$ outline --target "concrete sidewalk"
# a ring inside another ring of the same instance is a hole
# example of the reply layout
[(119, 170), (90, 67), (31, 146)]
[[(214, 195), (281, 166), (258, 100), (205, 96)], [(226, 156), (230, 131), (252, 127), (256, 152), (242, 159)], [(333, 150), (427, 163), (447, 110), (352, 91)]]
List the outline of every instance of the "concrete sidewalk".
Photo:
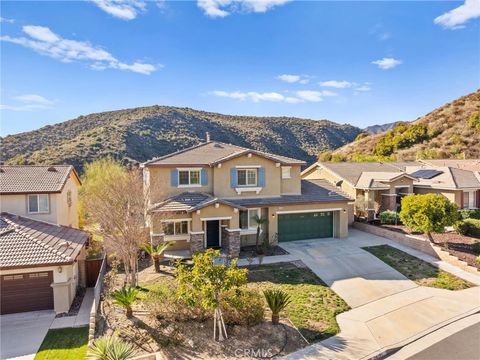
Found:
[[(403, 346), (447, 324), (480, 311), (480, 286), (460, 291), (452, 291), (418, 286), (374, 256), (365, 251), (360, 247), (384, 244), (393, 246), (430, 262), (436, 260), (426, 258), (421, 254), (414, 254), (415, 250), (399, 246), (390, 240), (378, 237), (356, 230), (352, 230), (348, 239), (328, 239), (301, 241), (280, 244), (293, 257), (301, 260), (351, 306), (353, 310), (337, 315), (337, 321), (341, 330), (339, 334), (324, 341), (307, 347), (284, 358), (289, 359), (369, 359), (390, 349)], [(458, 276), (474, 283), (480, 281), (477, 276), (459, 269), (453, 272)], [(444, 264), (435, 264), (441, 268)]]
[(88, 326), (90, 321), (90, 312), (93, 304), (94, 298), (94, 288), (87, 288), (81, 306), (77, 315), (73, 316), (68, 316), (57, 318), (55, 318), (49, 329), (56, 329), (76, 327)]

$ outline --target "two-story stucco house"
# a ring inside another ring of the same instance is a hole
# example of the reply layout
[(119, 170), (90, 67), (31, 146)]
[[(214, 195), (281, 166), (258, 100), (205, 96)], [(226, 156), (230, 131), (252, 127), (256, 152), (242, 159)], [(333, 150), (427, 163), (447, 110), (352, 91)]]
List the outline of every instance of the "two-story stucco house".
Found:
[(461, 168), (449, 166), (440, 166), (433, 163), (413, 162), (391, 162), (387, 163), (377, 162), (351, 163), (343, 162), (337, 163), (319, 162), (302, 171), (302, 179), (324, 179), (351, 197), (355, 199), (355, 204), (350, 213), (359, 216), (364, 216), (370, 221), (380, 212), (386, 210), (398, 211), (403, 196), (411, 194), (418, 194), (435, 193), (442, 194), (461, 208), (474, 209), (480, 206), (480, 172), (464, 169), (468, 164), (464, 163)]
[(80, 182), (72, 166), (0, 166), (0, 314), (52, 309), (57, 313), (67, 312), (72, 304), (78, 286), (85, 286), (85, 247), (91, 235), (78, 229), (77, 208), (77, 193)]
[(324, 180), (301, 180), (302, 161), (214, 141), (208, 141), (172, 154), (143, 163), (145, 185), (151, 195), (150, 220), (152, 242), (175, 241), (174, 249), (184, 249), (192, 253), (207, 248), (221, 248), (231, 256), (238, 256), (240, 247), (254, 242), (257, 225), (255, 221), (255, 215), (269, 220), (262, 230), (262, 237), (266, 237), (271, 243), (301, 239), (333, 237), (346, 237), (348, 232), (348, 202), (353, 201)]
[(0, 206), (2, 212), (7, 212), (59, 225), (78, 227), (78, 216), (77, 209), (78, 189), (80, 185), (80, 180), (73, 166), (67, 165), (44, 166), (40, 165), (12, 166), (2, 165), (0, 169)]

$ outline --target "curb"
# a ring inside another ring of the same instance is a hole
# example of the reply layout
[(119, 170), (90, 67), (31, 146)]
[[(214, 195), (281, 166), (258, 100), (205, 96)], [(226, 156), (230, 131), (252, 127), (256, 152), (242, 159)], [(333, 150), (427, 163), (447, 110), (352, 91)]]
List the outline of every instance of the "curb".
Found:
[(476, 314), (480, 314), (480, 306), (474, 309), (433, 326), (432, 327), (417, 334), (405, 340), (399, 342), (395, 344), (388, 347), (384, 347), (360, 359), (363, 360), (373, 360), (384, 359), (388, 356), (398, 351), (404, 347), (411, 344), (420, 339), (446, 326), (463, 319)]

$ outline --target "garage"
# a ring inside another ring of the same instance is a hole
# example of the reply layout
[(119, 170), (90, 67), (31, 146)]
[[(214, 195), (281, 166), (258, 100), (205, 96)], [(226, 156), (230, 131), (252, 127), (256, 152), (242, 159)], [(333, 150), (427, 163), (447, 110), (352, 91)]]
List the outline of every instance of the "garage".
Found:
[(35, 272), (19, 274), (14, 274), (2, 275), (0, 281), (0, 292), (1, 296), (0, 307), (0, 314), (5, 314), (32, 311), (54, 309), (54, 301), (53, 290), (51, 286), (53, 282), (53, 271), (45, 271), (43, 272)]
[(333, 218), (334, 220), (333, 211), (325, 211), (321, 212), (315, 212), (278, 214), (278, 238), (280, 242), (299, 240), (321, 238), (326, 238), (333, 237)]

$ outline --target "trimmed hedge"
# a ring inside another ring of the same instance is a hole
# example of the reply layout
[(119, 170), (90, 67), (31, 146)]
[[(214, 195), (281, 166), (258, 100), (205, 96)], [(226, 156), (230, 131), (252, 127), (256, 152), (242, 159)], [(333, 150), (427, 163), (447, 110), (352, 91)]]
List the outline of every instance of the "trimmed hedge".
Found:
[(471, 210), (467, 209), (463, 209), (459, 211), (461, 219), (463, 220), (468, 219), (480, 219), (480, 209), (473, 209)]
[(396, 224), (400, 223), (400, 221), (398, 213), (394, 211), (389, 210), (385, 210), (387, 211), (384, 211), (379, 214), (380, 222), (383, 224)]
[(476, 219), (473, 219), (469, 218), (455, 223), (454, 227), (457, 232), (463, 235), (471, 236), (476, 237), (480, 237), (480, 220)]

